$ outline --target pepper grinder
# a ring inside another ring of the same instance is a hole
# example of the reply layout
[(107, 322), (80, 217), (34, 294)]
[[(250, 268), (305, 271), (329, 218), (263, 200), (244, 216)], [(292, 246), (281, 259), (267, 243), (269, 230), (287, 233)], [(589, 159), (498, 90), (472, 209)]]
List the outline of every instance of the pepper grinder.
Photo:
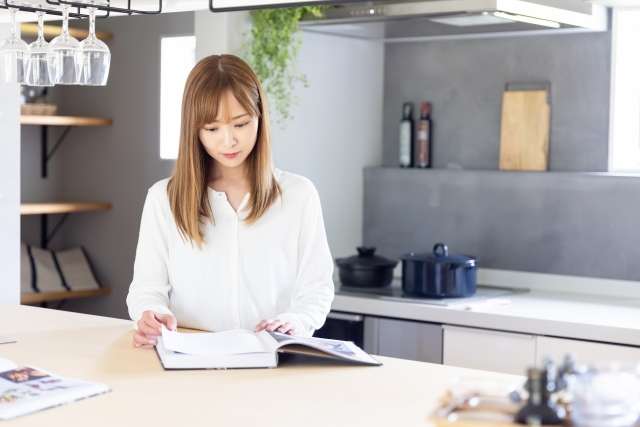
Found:
[(555, 367), (553, 361), (546, 359), (544, 369), (536, 368), (530, 368), (528, 371), (528, 379), (525, 387), (529, 392), (529, 399), (526, 405), (520, 409), (516, 415), (516, 419), (517, 423), (534, 426), (560, 424), (566, 416), (564, 408), (556, 406), (550, 399), (550, 395), (554, 392), (556, 387), (555, 378)]

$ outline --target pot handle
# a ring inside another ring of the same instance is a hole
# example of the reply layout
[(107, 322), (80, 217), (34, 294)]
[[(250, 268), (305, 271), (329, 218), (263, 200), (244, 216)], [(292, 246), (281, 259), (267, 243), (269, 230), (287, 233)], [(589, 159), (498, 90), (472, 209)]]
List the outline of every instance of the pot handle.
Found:
[(361, 246), (356, 248), (360, 257), (373, 257), (376, 250), (376, 247), (369, 247)]
[[(433, 252), (434, 255), (440, 257), (440, 256), (445, 257), (449, 256), (448, 247), (443, 243), (436, 243), (438, 244), (434, 245)], [(439, 249), (441, 249), (442, 253), (439, 253)]]

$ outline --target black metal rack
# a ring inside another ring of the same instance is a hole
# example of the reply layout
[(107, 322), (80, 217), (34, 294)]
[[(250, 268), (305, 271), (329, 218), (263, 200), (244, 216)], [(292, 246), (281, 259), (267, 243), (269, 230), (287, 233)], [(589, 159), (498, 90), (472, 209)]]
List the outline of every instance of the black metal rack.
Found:
[[(89, 15), (81, 12), (82, 9), (93, 8), (106, 12), (95, 17), (102, 19), (109, 17), (111, 12), (120, 13), (129, 15), (136, 14), (160, 14), (162, 11), (162, 0), (158, 0), (158, 9), (149, 11), (133, 9), (131, 7), (132, 0), (127, 0), (127, 8), (111, 7), (111, 0), (106, 0), (106, 5), (97, 5), (75, 1), (57, 0), (46, 0), (46, 4), (57, 6), (68, 5), (76, 9), (76, 12), (69, 12), (69, 17), (80, 19), (87, 19)], [(0, 4), (0, 8), (5, 9), (14, 8), (26, 12), (44, 12), (50, 15), (62, 16), (62, 12), (58, 10), (28, 6), (18, 5), (14, 5), (8, 0), (3, 0)]]

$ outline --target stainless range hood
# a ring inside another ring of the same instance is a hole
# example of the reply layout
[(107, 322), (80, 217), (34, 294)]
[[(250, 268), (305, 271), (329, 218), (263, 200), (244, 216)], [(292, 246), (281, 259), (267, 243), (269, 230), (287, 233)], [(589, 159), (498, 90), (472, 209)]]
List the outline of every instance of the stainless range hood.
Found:
[(417, 2), (399, 2), (351, 4), (328, 9), (322, 18), (307, 16), (299, 23), (303, 30), (350, 37), (391, 41), (406, 41), (414, 39), (426, 39), (468, 37), (501, 34), (507, 35), (549, 32), (565, 32), (606, 31), (608, 24), (607, 7), (579, 0), (428, 0)]

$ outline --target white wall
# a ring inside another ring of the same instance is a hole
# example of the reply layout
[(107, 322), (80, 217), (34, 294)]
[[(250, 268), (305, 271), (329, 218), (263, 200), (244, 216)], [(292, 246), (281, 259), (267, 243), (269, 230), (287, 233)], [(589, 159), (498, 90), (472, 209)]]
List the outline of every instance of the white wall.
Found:
[[(292, 109), (293, 116), (284, 129), (276, 123), (277, 118), (272, 115), (272, 133), (274, 161), (277, 168), (305, 176), (313, 181), (320, 194), (329, 244), (334, 258), (354, 254), (356, 246), (362, 244), (363, 168), (382, 164), (382, 135), (384, 44), (377, 42), (352, 39), (303, 32), (303, 42), (297, 67), (307, 75), (308, 87), (298, 86), (295, 91), (300, 102)], [(208, 55), (226, 53), (238, 54), (243, 43), (243, 36), (249, 28), (250, 19), (247, 12), (213, 14), (208, 11), (195, 12), (196, 55), (198, 60)]]
[(249, 12), (241, 12), (213, 13), (208, 10), (194, 11), (194, 29), (196, 37), (196, 59), (198, 61), (209, 55), (230, 54), (241, 56), (245, 33), (251, 29), (251, 20)]
[[(0, 85), (0, 302), (19, 304), (20, 298), (20, 264), (19, 253), (20, 231), (20, 126), (19, 122), (20, 106), (20, 87), (16, 84), (11, 85)], [(10, 34), (10, 24), (0, 24), (0, 39), (6, 39)]]
[(320, 195), (329, 244), (334, 258), (356, 254), (355, 247), (362, 244), (363, 190), (363, 167), (381, 165), (382, 153), (383, 74), (384, 62), (384, 45), (378, 42), (344, 38), (319, 34), (305, 33), (299, 59), (299, 69), (308, 76), (308, 88), (299, 87), (296, 91), (300, 102), (293, 110), (293, 119), (282, 129), (273, 121), (273, 145), (275, 166), (280, 169), (305, 176), (315, 184)]

